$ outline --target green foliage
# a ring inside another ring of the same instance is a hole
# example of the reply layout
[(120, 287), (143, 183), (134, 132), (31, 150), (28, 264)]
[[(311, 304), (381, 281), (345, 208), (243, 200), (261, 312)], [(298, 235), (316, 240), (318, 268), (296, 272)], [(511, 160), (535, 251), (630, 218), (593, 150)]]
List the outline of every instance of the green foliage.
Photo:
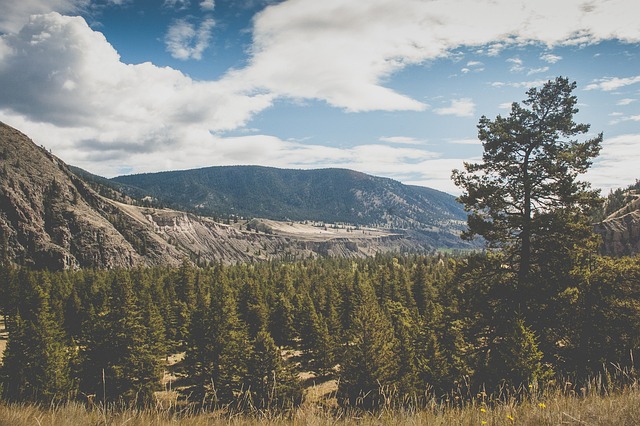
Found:
[(298, 406), (302, 401), (303, 394), (301, 384), (291, 366), (283, 361), (281, 354), (272, 337), (265, 331), (259, 331), (253, 342), (253, 349), (248, 362), (248, 379), (253, 407), (260, 409), (271, 409), (292, 408)]
[(186, 355), (189, 372), (195, 383), (194, 394), (206, 406), (216, 406), (232, 402), (235, 394), (242, 391), (247, 372), (247, 361), (252, 354), (246, 325), (239, 319), (237, 311), (237, 300), (231, 290), (221, 267), (217, 267), (212, 277), (208, 302), (201, 296), (191, 319), (191, 327)]
[[(585, 172), (601, 149), (602, 134), (582, 142), (570, 138), (586, 133), (590, 125), (574, 123), (573, 116), (579, 111), (575, 106), (578, 100), (572, 93), (576, 86), (565, 78), (560, 77), (545, 83), (541, 89), (533, 88), (527, 92), (528, 97), (522, 104), (513, 103), (509, 117), (498, 116), (493, 121), (483, 116), (480, 120), (478, 137), (483, 143), (483, 163), (465, 163), (465, 171), (453, 170), (453, 181), (465, 191), (459, 198), (469, 212), (467, 237), (482, 236), (490, 248), (501, 248), (510, 253), (509, 264), (518, 274), (518, 281), (522, 283), (529, 278), (530, 270), (542, 262), (534, 256), (550, 240), (555, 244), (579, 244), (583, 233), (576, 238), (571, 229), (563, 230), (564, 225), (574, 224), (573, 229), (579, 224), (588, 228), (585, 212), (599, 203), (597, 192), (589, 190), (589, 184), (577, 180), (578, 175)], [(550, 222), (554, 224), (552, 238), (548, 238)]]
[[(116, 271), (112, 276), (107, 300), (91, 315), (90, 321), (86, 323), (80, 346), (80, 369), (79, 373), (80, 389), (83, 393), (96, 395), (97, 400), (111, 403), (124, 401), (138, 405), (146, 405), (153, 402), (153, 391), (158, 387), (160, 371), (159, 361), (161, 342), (151, 327), (156, 319), (151, 311), (144, 313), (138, 298), (134, 291), (129, 273), (125, 271)], [(150, 309), (150, 303), (145, 306)]]
[(358, 296), (358, 303), (354, 310), (351, 325), (347, 333), (348, 338), (341, 366), (338, 399), (346, 405), (368, 409), (380, 407), (390, 403), (387, 397), (393, 389), (398, 372), (397, 341), (394, 335), (393, 326), (374, 298), (373, 290), (365, 284), (360, 283), (356, 289)]
[[(640, 262), (636, 259), (611, 259), (594, 256), (595, 247), (587, 245), (582, 251), (562, 252), (562, 263), (547, 251), (549, 268), (536, 271), (536, 287), (518, 286), (516, 272), (504, 267), (506, 253), (494, 252), (458, 258), (443, 256), (381, 256), (365, 260), (321, 259), (290, 263), (271, 263), (200, 268), (186, 263), (176, 268), (155, 268), (126, 271), (79, 271), (58, 273), (5, 270), (1, 275), (8, 280), (3, 287), (10, 336), (3, 369), (3, 395), (13, 400), (64, 399), (74, 395), (74, 385), (80, 386), (78, 396), (95, 395), (95, 402), (142, 405), (154, 400), (153, 392), (159, 388), (159, 368), (165, 356), (186, 349), (186, 359), (175, 367), (183, 377), (183, 398), (203, 409), (288, 410), (301, 402), (301, 386), (296, 374), (312, 371), (316, 380), (336, 380), (339, 384), (337, 398), (343, 406), (373, 410), (383, 407), (423, 404), (460, 395), (525, 386), (534, 381), (542, 385), (555, 373), (578, 383), (599, 372), (603, 363), (632, 366), (632, 357), (640, 348), (640, 292)], [(276, 343), (288, 346), (282, 354)], [(187, 321), (176, 321), (177, 312)], [(182, 344), (174, 338), (184, 334)]]
[(47, 275), (24, 271), (20, 272), (22, 302), (7, 325), (9, 336), (0, 371), (2, 381), (3, 397), (11, 401), (31, 401), (48, 403), (69, 397), (73, 389), (69, 374), (70, 357), (68, 348), (64, 344), (63, 332), (51, 312), (46, 287)]

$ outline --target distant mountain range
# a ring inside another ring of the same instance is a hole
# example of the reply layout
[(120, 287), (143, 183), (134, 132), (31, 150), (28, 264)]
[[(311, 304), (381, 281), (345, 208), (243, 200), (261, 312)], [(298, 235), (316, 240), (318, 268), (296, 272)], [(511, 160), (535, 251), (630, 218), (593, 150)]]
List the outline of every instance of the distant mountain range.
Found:
[(116, 177), (111, 181), (128, 186), (130, 193), (140, 195), (140, 190), (172, 207), (208, 215), (223, 216), (258, 217), (287, 221), (311, 220), (333, 223), (337, 222), (397, 229), (417, 229), (428, 230), (450, 228), (460, 229), (466, 218), (464, 210), (452, 195), (429, 188), (405, 185), (392, 179), (377, 177), (346, 169), (297, 170), (252, 166), (229, 166), (225, 167), (213, 167), (191, 170), (141, 174)]
[[(186, 257), (196, 263), (219, 262), (229, 263), (273, 259), (297, 259), (324, 255), (350, 257), (370, 256), (382, 252), (420, 252), (475, 247), (457, 237), (464, 224), (464, 213), (451, 195), (425, 188), (402, 185), (398, 182), (346, 170), (295, 171), (256, 167), (230, 167), (130, 176), (109, 180), (69, 166), (15, 129), (0, 122), (0, 261), (40, 268), (59, 269), (86, 267), (105, 268), (176, 264)], [(217, 221), (193, 212), (224, 218), (232, 215), (234, 220)], [(154, 198), (174, 209), (160, 208)]]

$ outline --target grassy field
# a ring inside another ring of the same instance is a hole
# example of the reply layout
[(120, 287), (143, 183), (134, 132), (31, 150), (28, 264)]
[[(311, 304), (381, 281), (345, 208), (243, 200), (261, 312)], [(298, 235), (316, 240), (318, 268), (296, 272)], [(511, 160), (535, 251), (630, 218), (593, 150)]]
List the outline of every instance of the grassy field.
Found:
[(45, 407), (23, 404), (9, 405), (0, 403), (0, 425), (126, 425), (130, 426), (165, 425), (201, 426), (208, 425), (322, 425), (326, 424), (341, 425), (561, 425), (640, 425), (640, 390), (634, 386), (615, 393), (601, 395), (595, 393), (581, 397), (574, 392), (548, 392), (543, 396), (520, 403), (509, 401), (486, 405), (479, 400), (466, 403), (459, 407), (435, 404), (430, 408), (417, 411), (400, 411), (384, 410), (378, 413), (358, 413), (345, 411), (312, 403), (307, 403), (294, 411), (286, 414), (270, 412), (254, 413), (250, 415), (233, 415), (217, 413), (176, 413), (161, 409), (141, 411), (135, 410), (105, 411), (98, 407), (90, 409), (81, 404), (73, 403), (57, 406)]

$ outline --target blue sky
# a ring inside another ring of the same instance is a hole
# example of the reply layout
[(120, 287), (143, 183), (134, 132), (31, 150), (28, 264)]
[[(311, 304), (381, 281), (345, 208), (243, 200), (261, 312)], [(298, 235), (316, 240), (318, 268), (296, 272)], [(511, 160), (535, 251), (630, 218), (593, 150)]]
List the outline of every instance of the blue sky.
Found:
[(576, 81), (580, 112), (575, 119), (591, 124), (592, 133), (604, 132), (603, 151), (585, 178), (604, 191), (628, 185), (640, 176), (640, 6), (636, 0), (494, 0), (322, 0), (227, 0), (0, 0), (0, 120), (17, 128), (67, 162), (104, 176), (220, 165), (251, 164), (290, 168), (344, 167), (458, 194), (450, 179), (451, 170), (480, 157), (483, 148), (476, 139), (478, 118), (508, 114), (510, 102), (524, 100), (526, 90), (561, 75)]

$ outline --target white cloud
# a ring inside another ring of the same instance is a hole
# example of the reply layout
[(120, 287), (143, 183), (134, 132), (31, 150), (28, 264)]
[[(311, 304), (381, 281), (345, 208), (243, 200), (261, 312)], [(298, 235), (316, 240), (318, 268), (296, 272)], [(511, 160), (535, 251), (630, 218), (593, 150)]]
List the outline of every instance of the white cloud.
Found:
[(460, 98), (451, 100), (450, 106), (436, 109), (434, 110), (437, 114), (442, 115), (453, 115), (461, 117), (472, 117), (475, 113), (475, 105), (471, 98)]
[(530, 69), (527, 71), (527, 75), (537, 74), (540, 73), (544, 73), (548, 71), (550, 67), (546, 66), (544, 67)]
[(16, 33), (27, 23), (31, 15), (46, 13), (53, 11), (64, 13), (72, 13), (77, 12), (89, 3), (88, 0), (0, 0), (0, 33)]
[(438, 158), (423, 161), (418, 165), (420, 169), (415, 171), (417, 178), (402, 180), (407, 184), (431, 187), (443, 191), (456, 195), (462, 194), (460, 188), (456, 187), (451, 179), (452, 170), (457, 169), (462, 169), (464, 161), (471, 162), (480, 162), (480, 158), (467, 159), (455, 158)]
[(548, 63), (553, 64), (554, 64), (558, 62), (563, 59), (562, 58), (561, 56), (549, 53), (540, 56), (540, 59)]
[(467, 74), (465, 73), (474, 72), (481, 72), (485, 70), (484, 65), (482, 62), (478, 61), (468, 61), (465, 67), (461, 69), (461, 72)]
[[(508, 47), (538, 43), (552, 47), (614, 39), (630, 43), (640, 42), (640, 31), (635, 14), (636, 0), (612, 0), (583, 7), (583, 0), (530, 2), (507, 0), (432, 0), (404, 0), (401, 8), (390, 0), (369, 0), (364, 2), (337, 0), (300, 0), (280, 2), (267, 7), (255, 19), (247, 68), (230, 71), (221, 81), (197, 82), (175, 70), (149, 64), (126, 65), (101, 34), (91, 30), (82, 19), (64, 17), (54, 14), (35, 17), (18, 33), (31, 14), (54, 10), (70, 14), (89, 4), (89, 0), (0, 0), (0, 61), (0, 115), (5, 120), (62, 153), (65, 160), (81, 165), (100, 164), (105, 173), (123, 165), (138, 171), (153, 167), (165, 169), (247, 161), (263, 157), (274, 165), (289, 166), (296, 164), (343, 164), (385, 174), (419, 173), (418, 167), (437, 167), (453, 160), (435, 159), (421, 150), (380, 144), (346, 150), (301, 144), (272, 137), (218, 138), (209, 132), (240, 128), (256, 113), (270, 106), (275, 98), (316, 99), (349, 111), (393, 110), (426, 110), (427, 104), (386, 85), (390, 76), (406, 67), (448, 57), (461, 46), (493, 56)], [(210, 40), (212, 20), (207, 25), (187, 20), (186, 33), (178, 32), (174, 44), (176, 56), (200, 58)], [(463, 97), (436, 111), (440, 114), (474, 115), (474, 103)], [(640, 81), (638, 76), (625, 79), (613, 78), (595, 82), (593, 89), (610, 90)], [(522, 88), (540, 86), (544, 81), (492, 84)], [(166, 6), (179, 9), (188, 3), (180, 0), (167, 0)], [(540, 57), (547, 63), (557, 62), (559, 57), (550, 54)], [(213, 2), (200, 0), (192, 3), (205, 9)], [(467, 61), (467, 70), (476, 69), (474, 61)], [(448, 183), (449, 171), (441, 178)]]
[(174, 9), (179, 11), (188, 9), (190, 6), (190, 0), (164, 0), (163, 5), (163, 7)]
[(593, 165), (586, 175), (587, 180), (591, 182), (596, 188), (600, 188), (606, 191), (620, 187), (625, 185), (634, 183), (638, 177), (638, 164), (640, 164), (640, 134), (625, 134), (610, 138), (605, 138), (603, 144), (600, 156), (594, 161)]
[(610, 125), (616, 125), (625, 122), (632, 121), (636, 121), (636, 122), (640, 121), (640, 115), (623, 116), (625, 115), (621, 113), (612, 113), (608, 115), (615, 117), (620, 117), (615, 119), (614, 119), (609, 122)]
[(636, 99), (626, 98), (619, 100), (616, 104), (616, 105), (621, 106), (625, 106), (630, 104), (636, 101)]
[[(80, 151), (97, 157), (106, 156), (125, 158), (132, 152), (160, 151), (167, 146), (176, 149), (189, 142), (183, 135), (193, 129), (222, 131), (242, 127), (254, 113), (270, 106), (273, 98), (270, 94), (253, 94), (215, 82), (198, 82), (171, 68), (161, 68), (149, 63), (130, 65), (122, 63), (117, 53), (101, 34), (90, 29), (82, 18), (62, 16), (56, 13), (34, 16), (19, 34), (3, 36), (3, 43), (11, 49), (4, 54), (0, 71), (0, 109), (8, 124), (15, 123), (21, 130), (34, 137), (41, 137), (48, 146), (55, 140), (56, 148), (65, 150), (65, 160), (78, 157)], [(44, 127), (36, 123), (50, 123)]]
[(281, 95), (296, 98), (322, 99), (332, 105), (352, 111), (382, 110), (423, 110), (422, 102), (383, 86), (384, 79), (405, 66), (448, 56), (452, 49), (462, 46), (479, 46), (502, 48), (506, 46), (540, 42), (550, 47), (580, 43), (593, 43), (607, 39), (617, 38), (624, 42), (640, 41), (640, 31), (634, 15), (626, 11), (634, 8), (634, 0), (614, 0), (585, 9), (581, 0), (567, 0), (542, 7), (539, 3), (508, 0), (485, 1), (461, 0), (455, 3), (445, 0), (405, 0), (401, 8), (389, 0), (372, 0), (364, 2), (345, 2), (341, 0), (299, 0), (283, 2), (268, 7), (254, 18), (254, 42), (249, 67), (228, 77), (247, 82)]
[(215, 8), (215, 1), (213, 0), (204, 0), (199, 3), (202, 10), (207, 11), (213, 11)]
[(520, 59), (516, 57), (517, 58), (509, 58), (505, 61), (511, 64), (510, 69), (511, 72), (521, 72), (524, 70), (523, 61)]
[(508, 109), (510, 110), (512, 106), (512, 102), (506, 102), (498, 105), (498, 108), (501, 109)]
[(623, 78), (615, 77), (609, 77), (598, 80), (597, 81), (586, 86), (584, 90), (594, 90), (596, 89), (606, 91), (611, 91), (616, 90), (620, 88), (640, 82), (640, 76), (636, 76), (632, 77)]
[(541, 86), (545, 84), (548, 80), (534, 80), (532, 81), (510, 82), (492, 82), (491, 85), (493, 87), (502, 87), (523, 88), (528, 88)]
[(399, 136), (393, 136), (391, 137), (380, 137), (379, 140), (385, 142), (396, 144), (419, 145), (425, 144), (424, 140), (411, 137)]
[(208, 47), (212, 37), (211, 33), (215, 23), (214, 19), (208, 18), (202, 21), (198, 28), (186, 19), (178, 19), (170, 26), (165, 37), (165, 43), (167, 50), (174, 58), (183, 60), (194, 59), (198, 60), (202, 59), (202, 54)]

